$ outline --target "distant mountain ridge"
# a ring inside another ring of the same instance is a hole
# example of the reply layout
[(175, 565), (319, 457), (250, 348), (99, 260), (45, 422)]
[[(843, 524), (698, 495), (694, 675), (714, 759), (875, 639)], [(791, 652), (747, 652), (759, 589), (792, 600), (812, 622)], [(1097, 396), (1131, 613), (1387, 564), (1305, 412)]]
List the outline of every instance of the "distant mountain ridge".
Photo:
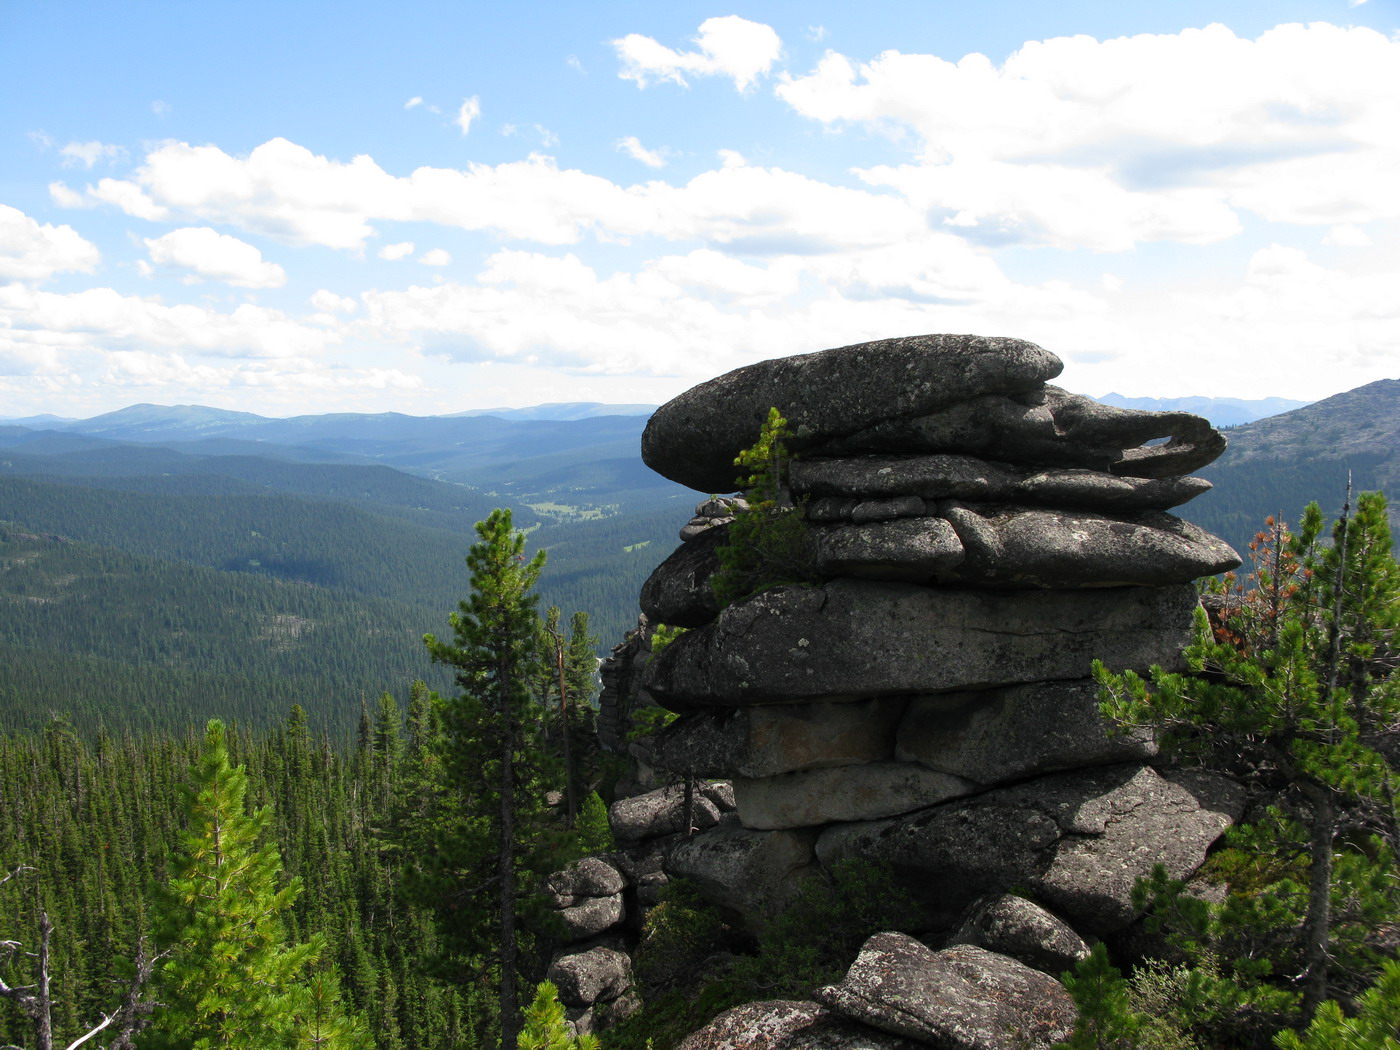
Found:
[(1184, 411), (1203, 416), (1216, 426), (1236, 426), (1303, 407), (1311, 402), (1274, 397), (1262, 399), (1215, 398), (1200, 396), (1169, 398), (1126, 397), (1114, 392), (1094, 399), (1104, 404), (1118, 407), (1152, 411)]
[(1307, 503), (1316, 500), (1330, 518), (1341, 510), (1349, 476), (1354, 491), (1383, 490), (1390, 498), (1390, 514), (1396, 539), (1400, 541), (1400, 379), (1380, 380), (1285, 413), (1235, 427), (1228, 433), (1229, 445), (1222, 457), (1197, 473), (1213, 482), (1215, 488), (1180, 508), (1177, 513), (1221, 536), (1244, 553), (1250, 539), (1269, 515), (1281, 515), (1292, 524)]

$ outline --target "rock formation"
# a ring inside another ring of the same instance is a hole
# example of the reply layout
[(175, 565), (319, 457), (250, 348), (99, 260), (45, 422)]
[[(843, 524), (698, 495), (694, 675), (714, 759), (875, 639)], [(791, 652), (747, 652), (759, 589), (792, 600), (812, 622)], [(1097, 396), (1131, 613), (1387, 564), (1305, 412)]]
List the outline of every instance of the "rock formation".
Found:
[[(611, 815), (620, 841), (672, 836), (658, 876), (686, 875), (737, 923), (756, 929), (783, 907), (803, 878), (847, 856), (885, 865), (917, 891), (935, 926), (921, 933), (944, 951), (896, 940), (869, 945), (849, 977), (813, 1003), (784, 1005), (793, 1025), (844, 1031), (843, 1024), (872, 1025), (890, 1039), (953, 1045), (945, 1030), (1005, 1027), (1011, 1009), (1034, 1046), (1059, 1037), (1073, 1017), (1062, 988), (1037, 971), (1081, 956), (1085, 939), (1111, 936), (1133, 922), (1132, 883), (1161, 862), (1174, 877), (1191, 875), (1242, 804), (1235, 787), (1221, 778), (1154, 769), (1155, 742), (1144, 734), (1113, 734), (1101, 719), (1089, 664), (1097, 657), (1116, 669), (1180, 668), (1196, 602), (1192, 581), (1240, 563), (1227, 544), (1167, 512), (1211, 486), (1187, 475), (1222, 452), (1225, 440), (1198, 416), (1113, 409), (1046, 384), (1061, 370), (1054, 355), (1023, 340), (942, 335), (892, 339), (755, 364), (698, 386), (660, 408), (646, 427), (642, 455), (662, 475), (703, 491), (733, 491), (736, 454), (753, 443), (772, 406), (791, 421), (790, 512), (802, 515), (814, 583), (772, 587), (721, 608), (710, 586), (738, 502), (711, 496), (682, 531), (682, 543), (642, 588), (642, 624), (604, 667), (606, 744), (621, 751), (635, 709), (658, 705), (679, 715), (665, 730), (630, 745), (642, 776), (731, 780), (736, 813), (696, 795), (686, 814), (640, 815), (646, 803), (617, 802)], [(974, 1001), (950, 1021), (943, 1005), (893, 1021), (876, 993), (882, 984), (904, 989), (960, 982), (997, 988), (983, 1017)], [(655, 655), (649, 649), (656, 624), (690, 628)], [(726, 1031), (758, 1022), (737, 1014)]]

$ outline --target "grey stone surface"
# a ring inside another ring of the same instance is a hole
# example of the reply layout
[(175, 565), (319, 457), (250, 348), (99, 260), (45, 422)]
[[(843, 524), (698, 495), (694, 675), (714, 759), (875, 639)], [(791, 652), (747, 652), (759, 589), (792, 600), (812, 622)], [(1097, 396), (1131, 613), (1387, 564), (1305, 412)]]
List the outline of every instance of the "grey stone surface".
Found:
[(772, 407), (777, 407), (790, 422), (793, 451), (888, 420), (921, 415), (978, 395), (1036, 390), (1063, 368), (1058, 358), (1034, 344), (1016, 339), (959, 335), (924, 335), (882, 340), (751, 364), (692, 388), (661, 407), (649, 420), (642, 439), (642, 458), (653, 470), (674, 481), (705, 492), (730, 492), (736, 487), (735, 456), (753, 444)]
[(687, 542), (683, 543), (654, 570), (642, 586), (639, 599), (642, 611), (650, 622), (681, 627), (695, 627), (711, 622), (721, 609), (710, 585), (710, 579), (719, 567), (717, 548), (727, 541), (728, 529), (722, 525), (707, 529)]
[(814, 1002), (777, 1000), (746, 1003), (724, 1012), (703, 1028), (686, 1037), (676, 1050), (918, 1050), (927, 1045), (875, 1030), (842, 1017)]
[(954, 570), (964, 557), (962, 544), (948, 521), (935, 517), (910, 517), (871, 524), (852, 524), (826, 528), (811, 526), (811, 536), (815, 544), (817, 569), (826, 577), (852, 576), (861, 578), (915, 582), (924, 582)]
[(647, 666), (642, 684), (657, 701), (678, 711), (700, 706), (804, 702), (948, 691), (1045, 680), (1085, 678), (1096, 656), (1113, 668), (1181, 667), (1180, 651), (1190, 638), (1195, 592), (1191, 586), (1018, 592), (1014, 601), (994, 591), (841, 579), (819, 588), (778, 587), (727, 607), (715, 622), (682, 635)]
[[(891, 414), (867, 428), (817, 444), (809, 450), (814, 456), (842, 456), (883, 451), (965, 453), (1009, 463), (1038, 466), (1090, 468), (1130, 477), (1159, 478), (1185, 475), (1215, 460), (1225, 448), (1225, 438), (1201, 417), (1182, 412), (1147, 412), (1108, 406), (1049, 385), (1033, 394), (1002, 395), (991, 392), (921, 415)], [(1168, 438), (1165, 444), (1145, 446), (1145, 442)]]
[(977, 896), (1024, 887), (1082, 933), (1099, 936), (1125, 928), (1136, 916), (1131, 901), (1133, 883), (1161, 862), (1173, 877), (1186, 877), (1199, 867), (1210, 844), (1239, 816), (1243, 791), (1223, 777), (1174, 775), (1169, 779), (1147, 766), (1124, 765), (1049, 775), (891, 819), (829, 826), (818, 840), (817, 853), (824, 866), (852, 856), (887, 864), (914, 887), (939, 921), (950, 925)]
[[(620, 843), (633, 843), (648, 839), (685, 831), (685, 804), (683, 787), (676, 785), (661, 788), (634, 797), (618, 800), (609, 807), (609, 822), (615, 839)], [(710, 827), (719, 822), (720, 812), (713, 802), (698, 793), (692, 799), (692, 826), (696, 828)]]
[(624, 993), (632, 984), (631, 960), (625, 953), (599, 945), (584, 951), (561, 954), (551, 963), (546, 977), (557, 986), (560, 1002), (568, 1006), (581, 1007), (615, 999)]
[(885, 522), (903, 518), (922, 517), (925, 513), (924, 501), (920, 496), (909, 494), (862, 500), (852, 508), (851, 519), (854, 524), (859, 525), (875, 522)]
[(803, 770), (883, 760), (892, 757), (895, 731), (907, 704), (902, 698), (859, 701), (698, 710), (681, 716), (655, 736), (646, 758), (658, 767), (683, 774), (756, 778)]
[(1158, 750), (1150, 734), (1144, 731), (1113, 733), (1099, 710), (1099, 688), (1092, 679), (1075, 681), (1047, 682), (974, 692), (945, 694), (912, 699), (896, 735), (895, 754), (899, 760), (917, 762), (937, 770), (984, 784), (995, 784), (1049, 772), (1141, 760), (1155, 756)]
[(667, 859), (667, 874), (691, 879), (705, 898), (752, 932), (759, 929), (789, 902), (804, 877), (814, 870), (815, 830), (765, 831), (746, 829), (732, 816), (716, 827), (680, 841)]
[(1032, 901), (1020, 896), (1005, 894), (988, 898), (976, 903), (947, 941), (946, 947), (970, 943), (1013, 958), (1031, 967), (1056, 977), (1069, 970), (1090, 954), (1090, 947), (1070, 926)]
[(733, 784), (728, 780), (714, 780), (700, 783), (697, 788), (704, 796), (716, 805), (722, 814), (734, 811), (737, 807)]
[(1070, 1035), (1078, 1016), (1070, 995), (1058, 981), (1011, 958), (967, 944), (937, 952), (901, 933), (880, 933), (870, 938), (843, 980), (818, 992), (818, 1000), (840, 1013), (889, 1032), (948, 1050), (1046, 1050)]
[(566, 936), (569, 941), (580, 941), (597, 935), (621, 923), (625, 917), (625, 907), (620, 893), (612, 896), (588, 897), (575, 898), (577, 902), (559, 909), (558, 914), (565, 928)]
[(739, 816), (745, 827), (757, 829), (802, 828), (838, 821), (863, 821), (905, 813), (977, 791), (974, 782), (911, 763), (873, 762), (790, 773), (757, 779), (736, 778), (734, 784)]
[(1174, 477), (1159, 479), (1125, 478), (1108, 472), (1079, 468), (1038, 470), (1017, 467), (968, 455), (930, 453), (901, 455), (853, 455), (844, 457), (799, 459), (789, 465), (789, 480), (794, 496), (810, 496), (808, 517), (814, 520), (849, 520), (858, 501), (914, 495), (929, 499), (953, 499), (980, 502), (1005, 501), (1062, 507), (1077, 507), (1109, 511), (1132, 511), (1168, 508), (1186, 502), (1212, 487), (1204, 478)]
[(964, 550), (964, 558), (944, 574), (947, 579), (980, 586), (1064, 588), (1091, 586), (1166, 586), (1229, 570), (1240, 564), (1240, 558), (1228, 544), (1185, 521), (1163, 512), (1146, 512), (1129, 517), (1111, 517), (1087, 511), (1056, 510), (997, 505), (964, 505), (950, 500), (939, 509), (950, 522)]
[(566, 907), (577, 903), (579, 898), (604, 897), (620, 893), (626, 885), (626, 879), (619, 869), (602, 856), (592, 855), (583, 858), (561, 871), (553, 873), (544, 880), (544, 893), (554, 907)]

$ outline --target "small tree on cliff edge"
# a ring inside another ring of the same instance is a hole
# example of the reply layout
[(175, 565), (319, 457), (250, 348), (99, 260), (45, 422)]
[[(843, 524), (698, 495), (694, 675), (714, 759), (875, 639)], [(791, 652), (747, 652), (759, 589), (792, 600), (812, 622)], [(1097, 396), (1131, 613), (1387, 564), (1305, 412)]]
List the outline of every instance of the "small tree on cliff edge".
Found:
[[(531, 809), (539, 809), (541, 791), (527, 789), (543, 749), (536, 746), (537, 726), (530, 690), (536, 675), (538, 622), (533, 591), (546, 557), (543, 551), (526, 560), (523, 535), (514, 529), (510, 510), (497, 509), (475, 527), (479, 538), (467, 554), (471, 592), (450, 619), (454, 640), (445, 643), (429, 633), (424, 640), (433, 660), (455, 667), (460, 694), (446, 705), (446, 772), (455, 804), (455, 826), (438, 838), (441, 847), (428, 878), (437, 883), (438, 904), (456, 915), (454, 935), (466, 950), (498, 952), (501, 1047), (514, 1048), (520, 1028), (518, 993), (518, 897), (530, 848)], [(489, 889), (497, 901), (494, 937), (478, 927), (476, 899)]]
[(1349, 986), (1374, 977), (1379, 961), (1373, 936), (1378, 918), (1395, 915), (1394, 862), (1397, 844), (1396, 773), (1391, 764), (1400, 727), (1400, 675), (1394, 673), (1400, 632), (1400, 570), (1393, 557), (1383, 496), (1362, 493), (1353, 517), (1344, 509), (1329, 546), (1322, 543), (1323, 518), (1315, 503), (1307, 507), (1296, 535), (1273, 519), (1250, 547), (1255, 566), (1247, 588), (1221, 587), (1223, 614), (1213, 627), (1199, 610), (1196, 640), (1185, 652), (1195, 674), (1169, 674), (1155, 667), (1147, 681), (1130, 672), (1115, 676), (1096, 663), (1096, 675), (1106, 691), (1105, 713), (1126, 726), (1147, 726), (1164, 732), (1164, 743), (1205, 765), (1232, 773), (1257, 789), (1268, 806), (1264, 820), (1234, 833), (1233, 882), (1254, 883), (1249, 894), (1234, 893), (1223, 910), (1192, 899), (1158, 877), (1151, 893), (1192, 925), (1214, 937), (1230, 923), (1238, 930), (1274, 927), (1273, 944), (1251, 961), (1245, 951), (1225, 954), (1231, 966), (1252, 961), (1257, 979), (1291, 985), (1300, 993), (1303, 1019), (1311, 1019), (1339, 977)]

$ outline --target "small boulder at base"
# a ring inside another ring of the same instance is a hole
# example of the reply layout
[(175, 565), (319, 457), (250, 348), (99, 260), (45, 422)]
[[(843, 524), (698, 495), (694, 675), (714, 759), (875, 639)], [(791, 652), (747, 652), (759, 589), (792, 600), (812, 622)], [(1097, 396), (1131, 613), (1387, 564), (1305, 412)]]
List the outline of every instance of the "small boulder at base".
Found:
[(1064, 922), (1032, 901), (1018, 895), (1004, 894), (978, 901), (944, 945), (972, 944), (1013, 958), (1033, 968), (1054, 976), (1073, 969), (1078, 962), (1090, 954), (1089, 945)]
[(1011, 958), (967, 944), (935, 952), (913, 938), (897, 933), (880, 933), (868, 939), (843, 981), (819, 990), (817, 999), (839, 1013), (896, 1035), (918, 1040), (944, 1050), (1046, 1050), (1070, 1035), (1078, 1016), (1070, 995), (1058, 981)]
[(632, 985), (631, 960), (625, 953), (607, 947), (597, 946), (584, 951), (559, 955), (549, 967), (546, 978), (557, 986), (561, 1003), (573, 1006), (587, 1006), (617, 998)]
[(842, 1017), (813, 1002), (777, 1000), (747, 1003), (725, 1011), (703, 1028), (693, 1033), (678, 1045), (677, 1050), (921, 1050), (925, 1045), (869, 1028)]

